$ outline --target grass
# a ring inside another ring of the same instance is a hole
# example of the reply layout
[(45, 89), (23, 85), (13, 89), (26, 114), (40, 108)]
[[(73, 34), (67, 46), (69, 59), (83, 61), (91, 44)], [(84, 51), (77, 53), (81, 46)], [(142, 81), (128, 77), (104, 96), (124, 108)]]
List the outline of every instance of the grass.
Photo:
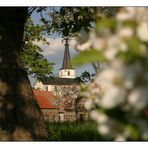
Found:
[(48, 137), (49, 141), (99, 141), (103, 140), (99, 134), (98, 135), (97, 128), (97, 124), (91, 121), (89, 122), (77, 122), (71, 123), (65, 122), (67, 123), (46, 123), (46, 125), (48, 132)]

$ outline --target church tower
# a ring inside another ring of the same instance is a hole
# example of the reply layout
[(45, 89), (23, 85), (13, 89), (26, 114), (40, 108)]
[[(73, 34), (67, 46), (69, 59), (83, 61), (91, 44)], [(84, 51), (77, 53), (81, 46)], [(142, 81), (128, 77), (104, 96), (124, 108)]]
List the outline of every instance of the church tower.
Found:
[(72, 67), (70, 63), (70, 54), (69, 50), (68, 39), (64, 40), (66, 41), (65, 45), (65, 49), (64, 53), (63, 62), (62, 66), (59, 72), (59, 77), (62, 78), (75, 78), (75, 69), (73, 68)]

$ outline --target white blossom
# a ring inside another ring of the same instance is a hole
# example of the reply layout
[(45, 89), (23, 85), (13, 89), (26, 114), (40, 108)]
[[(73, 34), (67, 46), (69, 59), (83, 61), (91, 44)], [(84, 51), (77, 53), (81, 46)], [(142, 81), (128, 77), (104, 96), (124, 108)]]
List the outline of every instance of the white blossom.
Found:
[(80, 51), (83, 51), (90, 48), (91, 44), (91, 42), (90, 41), (80, 44), (78, 44), (76, 45), (76, 49)]
[(121, 59), (117, 59), (117, 58), (113, 60), (111, 64), (112, 69), (118, 73), (121, 74), (122, 70), (125, 66), (122, 60)]
[(92, 119), (98, 122), (99, 123), (104, 123), (108, 121), (108, 119), (107, 115), (104, 114), (104, 113), (96, 111), (97, 110), (94, 110), (90, 112), (90, 115), (91, 119)]
[(109, 126), (105, 124), (98, 125), (98, 129), (97, 127), (99, 133), (102, 135), (108, 135), (109, 134), (111, 130)]
[(112, 60), (113, 60), (118, 52), (119, 51), (115, 48), (108, 48), (108, 49), (104, 51), (104, 54), (107, 59)]
[(99, 88), (98, 84), (94, 82), (95, 83), (90, 83), (89, 86), (89, 88), (91, 92), (91, 94), (98, 94), (99, 92)]
[(93, 104), (93, 100), (91, 99), (87, 99), (84, 104), (85, 108), (88, 110), (90, 110), (92, 108)]
[(90, 116), (92, 120), (96, 120), (99, 115), (98, 111), (94, 110), (90, 112)]
[(81, 91), (81, 95), (87, 98), (90, 98), (91, 94), (90, 96), (90, 92), (86, 91), (82, 92)]
[(106, 83), (111, 83), (111, 82), (116, 75), (117, 74), (116, 71), (115, 71), (112, 69), (105, 69), (105, 70), (99, 73), (95, 78), (95, 82), (99, 84), (101, 83), (99, 82), (106, 82), (104, 83), (108, 82)]
[(128, 38), (132, 37), (134, 32), (132, 28), (130, 27), (124, 27), (126, 28), (121, 28), (118, 33), (118, 36), (122, 38)]
[(146, 7), (137, 7), (136, 10), (136, 16), (137, 22), (141, 21), (139, 22), (144, 21), (148, 21), (148, 8)]
[(124, 86), (128, 89), (129, 89), (133, 88), (134, 84), (134, 81), (132, 79), (128, 79), (124, 81)]
[(136, 12), (134, 7), (124, 7), (123, 9), (122, 7), (119, 13), (117, 13), (116, 18), (118, 21), (124, 21), (129, 20), (134, 18)]
[[(148, 8), (142, 7), (125, 7), (120, 9), (115, 18), (116, 22), (116, 27), (113, 33), (108, 27), (105, 31), (103, 29), (99, 35), (93, 30), (90, 34), (85, 46), (82, 46), (81, 51), (86, 50), (90, 47), (97, 48), (109, 62), (109, 68), (103, 69), (97, 73), (94, 80), (91, 84), (87, 84), (89, 89), (82, 95), (88, 99), (85, 103), (85, 107), (89, 110), (93, 108), (90, 112), (90, 116), (98, 125), (98, 131), (100, 134), (105, 136), (108, 135), (114, 138), (115, 141), (125, 141), (127, 137), (132, 137), (132, 132), (128, 129), (126, 125), (118, 126), (123, 121), (113, 120), (113, 116), (109, 116), (108, 112), (102, 112), (95, 107), (99, 106), (99, 109), (107, 110), (112, 109), (120, 105), (124, 113), (132, 116), (126, 117), (127, 123), (132, 121), (134, 125), (137, 125), (137, 130), (141, 129), (140, 130), (140, 135), (143, 139), (148, 140), (148, 128), (147, 119), (142, 122), (138, 120), (140, 120), (139, 113), (147, 108), (148, 104), (148, 75), (146, 72), (147, 68), (147, 64), (145, 61), (144, 65), (140, 64), (146, 59), (142, 60), (147, 56), (147, 48), (145, 44), (148, 40)], [(128, 39), (133, 39), (136, 37), (139, 41), (139, 50), (129, 48), (134, 43), (129, 44)], [(136, 25), (129, 27), (126, 26), (126, 23), (133, 23), (134, 21)], [(133, 54), (137, 55), (135, 59), (129, 60)], [(119, 133), (120, 129), (124, 133)], [(117, 126), (117, 128), (113, 127)]]
[(96, 75), (95, 79), (95, 83), (97, 83), (99, 85), (103, 85), (107, 87), (109, 86), (110, 88), (110, 83), (111, 85), (114, 81), (114, 80), (118, 79), (122, 79), (122, 71), (123, 73), (122, 67), (123, 67), (121, 62), (117, 60), (117, 62), (115, 59), (111, 66), (111, 68), (105, 69), (102, 71), (97, 75)]
[(108, 37), (107, 40), (108, 47), (116, 47), (118, 45), (119, 39), (117, 36), (113, 35), (112, 35)]
[(121, 51), (125, 52), (128, 51), (128, 47), (127, 44), (121, 41), (120, 40), (119, 46), (118, 46), (120, 50)]
[(98, 49), (96, 50), (101, 50), (105, 48), (106, 46), (106, 40), (99, 38), (95, 38), (97, 39), (93, 39), (91, 40), (93, 48)]
[(131, 106), (137, 110), (141, 110), (142, 109), (148, 105), (148, 87), (137, 87), (139, 88), (135, 88), (130, 94), (128, 98), (128, 102)]
[(97, 37), (97, 36), (94, 30), (92, 31), (91, 31), (89, 35), (90, 37), (90, 39), (89, 39), (93, 48), (100, 50), (105, 48), (105, 40), (102, 38)]
[(148, 22), (140, 22), (140, 24), (138, 28), (137, 29), (137, 33), (138, 37), (142, 40), (140, 41), (148, 41)]
[(125, 90), (117, 87), (111, 86), (104, 95), (101, 99), (101, 103), (100, 104), (103, 108), (110, 109), (117, 106), (118, 105), (124, 102), (126, 92), (125, 94)]
[(123, 73), (124, 85), (127, 89), (130, 89), (134, 87), (134, 83), (137, 76), (141, 73), (142, 69), (141, 67), (143, 66), (141, 64), (136, 62), (137, 63), (131, 64), (133, 65), (125, 66), (127, 67), (123, 69)]
[(119, 142), (126, 141), (126, 137), (125, 136), (120, 134), (121, 135), (117, 135), (115, 139), (115, 141), (121, 141)]

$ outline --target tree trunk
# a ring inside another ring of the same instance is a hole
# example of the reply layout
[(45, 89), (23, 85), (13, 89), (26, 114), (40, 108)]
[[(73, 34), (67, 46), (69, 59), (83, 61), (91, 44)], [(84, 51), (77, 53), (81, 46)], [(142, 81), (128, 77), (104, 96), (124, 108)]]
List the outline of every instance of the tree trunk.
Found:
[(37, 104), (28, 78), (27, 73), (18, 55), (21, 49), (24, 29), (24, 24), (26, 20), (27, 12), (27, 8), (22, 7), (18, 8), (14, 8), (8, 7), (10, 8), (0, 8), (0, 140), (16, 140), (22, 141), (43, 140), (47, 140), (47, 135), (41, 113)]

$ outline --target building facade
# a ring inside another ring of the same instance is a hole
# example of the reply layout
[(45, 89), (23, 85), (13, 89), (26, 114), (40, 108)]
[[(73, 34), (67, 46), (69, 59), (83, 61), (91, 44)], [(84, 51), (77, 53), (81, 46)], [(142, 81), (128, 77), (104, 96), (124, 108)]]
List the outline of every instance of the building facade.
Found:
[(41, 81), (36, 81), (35, 85), (35, 89), (38, 89), (46, 91), (54, 91), (52, 92), (56, 91), (57, 87), (64, 86), (68, 86), (78, 83), (76, 82), (75, 69), (71, 66), (70, 59), (70, 54), (69, 49), (68, 40), (66, 40), (65, 47), (65, 49), (63, 59), (63, 63), (61, 69), (59, 69), (59, 77), (46, 77)]
[[(34, 92), (37, 98), (40, 97), (44, 100), (48, 99), (49, 97), (48, 102), (46, 101), (47, 104), (51, 104), (49, 106), (43, 107), (41, 104), (40, 107), (45, 120), (47, 120), (51, 122), (53, 121), (58, 122), (71, 121), (75, 121), (81, 119), (82, 117), (84, 121), (85, 120), (89, 117), (87, 117), (87, 113), (84, 108), (84, 110), (80, 112), (76, 110), (76, 100), (79, 94), (78, 84), (79, 86), (79, 84), (76, 78), (75, 73), (75, 69), (71, 66), (70, 61), (70, 55), (68, 43), (68, 39), (67, 41), (66, 39), (65, 48), (63, 59), (63, 62), (60, 70), (59, 71), (59, 76), (57, 77), (46, 77), (40, 81), (36, 81), (35, 86), (35, 90)], [(44, 93), (44, 95), (46, 91), (47, 96), (42, 97), (42, 95), (37, 94), (37, 91), (40, 91), (40, 93)], [(47, 93), (48, 91), (51, 95), (51, 92), (54, 96), (52, 100)], [(39, 105), (40, 103), (39, 102), (40, 98), (38, 101)]]

